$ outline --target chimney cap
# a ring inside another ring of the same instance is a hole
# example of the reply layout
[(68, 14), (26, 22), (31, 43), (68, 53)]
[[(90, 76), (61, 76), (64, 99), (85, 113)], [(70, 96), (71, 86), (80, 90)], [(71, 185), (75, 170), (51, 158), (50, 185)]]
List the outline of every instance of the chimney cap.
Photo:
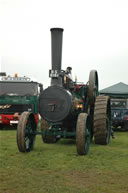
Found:
[(52, 28), (50, 30), (52, 31), (56, 30), (60, 31), (64, 31), (64, 29), (62, 28)]

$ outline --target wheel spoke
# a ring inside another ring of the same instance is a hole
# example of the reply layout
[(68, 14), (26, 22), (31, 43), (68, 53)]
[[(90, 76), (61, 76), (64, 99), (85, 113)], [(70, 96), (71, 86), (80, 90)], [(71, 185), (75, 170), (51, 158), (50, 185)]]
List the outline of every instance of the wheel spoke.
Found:
[(29, 141), (29, 137), (27, 135), (25, 138), (25, 144), (28, 139)]

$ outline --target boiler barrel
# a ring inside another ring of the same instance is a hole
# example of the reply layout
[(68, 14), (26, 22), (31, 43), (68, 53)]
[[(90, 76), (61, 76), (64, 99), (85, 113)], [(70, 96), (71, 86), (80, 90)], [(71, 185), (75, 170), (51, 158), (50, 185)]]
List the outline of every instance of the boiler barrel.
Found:
[(56, 123), (55, 122), (63, 121), (73, 110), (74, 105), (74, 101), (72, 95), (66, 90), (59, 86), (51, 86), (44, 90), (42, 94), (40, 95), (39, 100), (39, 112), (41, 116), (42, 117), (46, 120), (50, 122)]

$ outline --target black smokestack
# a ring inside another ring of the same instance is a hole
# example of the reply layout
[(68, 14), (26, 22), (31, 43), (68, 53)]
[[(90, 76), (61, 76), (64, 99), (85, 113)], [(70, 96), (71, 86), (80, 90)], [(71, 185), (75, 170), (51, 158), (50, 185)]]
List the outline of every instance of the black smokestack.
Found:
[(62, 79), (59, 75), (61, 71), (61, 66), (62, 50), (62, 43), (63, 29), (61, 28), (51, 28), (51, 44), (52, 60), (52, 71), (51, 75), (53, 72), (53, 76), (51, 76), (52, 80), (51, 78), (51, 85), (60, 85), (61, 87), (62, 83)]

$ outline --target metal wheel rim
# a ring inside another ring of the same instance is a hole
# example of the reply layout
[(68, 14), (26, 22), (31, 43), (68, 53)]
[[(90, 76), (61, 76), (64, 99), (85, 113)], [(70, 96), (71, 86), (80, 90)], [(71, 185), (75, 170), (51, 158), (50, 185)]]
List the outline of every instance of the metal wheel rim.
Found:
[(35, 135), (36, 128), (36, 124), (35, 119), (33, 114), (28, 112), (23, 112), (20, 117), (20, 118), (17, 129), (17, 145), (20, 152), (28, 152), (32, 150), (34, 145), (35, 139), (36, 133)]
[(88, 128), (86, 128), (86, 132), (85, 130), (86, 134), (86, 136), (85, 137), (86, 139), (85, 142), (86, 140), (85, 145), (85, 155), (87, 155), (89, 151), (90, 143), (90, 133)]
[(35, 135), (33, 133), (32, 125), (32, 121), (29, 115), (28, 120), (28, 125), (26, 125), (25, 132), (25, 139), (24, 140), (27, 153), (28, 152), (33, 149), (33, 147), (35, 140)]
[[(85, 113), (81, 113), (80, 115), (79, 113), (78, 119), (76, 131), (76, 139), (77, 153), (80, 155), (87, 155), (89, 151), (90, 141), (90, 134), (89, 130), (90, 131), (88, 127), (89, 127), (89, 123), (87, 114)], [(82, 125), (83, 124), (81, 128), (80, 126), (80, 130), (83, 132), (81, 133), (79, 133), (79, 121), (83, 121)]]
[(91, 106), (92, 104), (93, 106), (96, 99), (96, 96), (98, 96), (98, 74), (96, 70), (92, 70), (90, 73), (89, 78), (89, 88), (88, 93)]

